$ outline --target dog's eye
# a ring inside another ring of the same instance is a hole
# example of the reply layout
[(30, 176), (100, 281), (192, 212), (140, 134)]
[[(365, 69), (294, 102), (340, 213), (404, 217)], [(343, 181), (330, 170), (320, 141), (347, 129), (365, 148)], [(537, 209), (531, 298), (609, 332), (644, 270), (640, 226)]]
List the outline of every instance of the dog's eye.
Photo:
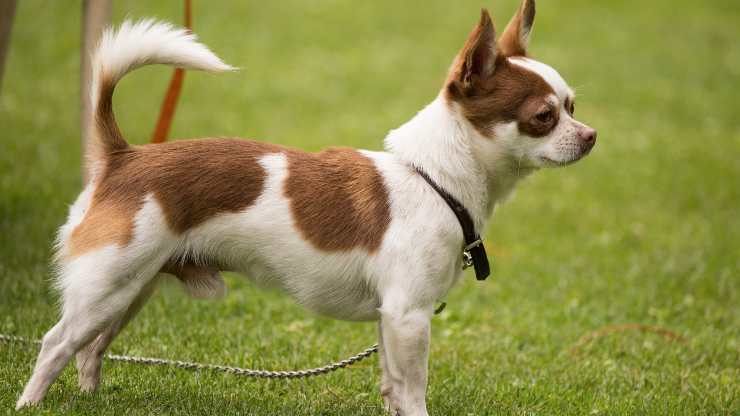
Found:
[(538, 121), (544, 123), (548, 123), (552, 120), (553, 116), (553, 114), (552, 110), (548, 109), (539, 113), (535, 116)]
[(569, 112), (572, 117), (574, 114), (575, 108), (575, 104), (573, 103), (570, 104)]

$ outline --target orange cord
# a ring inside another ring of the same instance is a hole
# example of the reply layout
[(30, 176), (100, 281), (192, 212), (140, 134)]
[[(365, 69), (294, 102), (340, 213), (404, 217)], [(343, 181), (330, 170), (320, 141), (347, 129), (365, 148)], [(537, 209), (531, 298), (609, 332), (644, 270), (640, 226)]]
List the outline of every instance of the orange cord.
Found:
[[(185, 72), (182, 68), (177, 68), (174, 72), (164, 99), (161, 108), (158, 120), (154, 132), (152, 136), (151, 143), (161, 143), (166, 141), (171, 126), (184, 78)], [(192, 30), (191, 15), (191, 0), (184, 0), (185, 11), (184, 12), (185, 26), (188, 30)]]

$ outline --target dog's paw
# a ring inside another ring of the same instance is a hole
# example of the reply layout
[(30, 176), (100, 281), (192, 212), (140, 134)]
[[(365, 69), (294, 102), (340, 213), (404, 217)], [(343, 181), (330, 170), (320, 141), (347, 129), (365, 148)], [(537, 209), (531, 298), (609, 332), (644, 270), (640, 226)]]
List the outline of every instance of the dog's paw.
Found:
[(394, 416), (398, 416), (402, 415), (400, 407), (397, 399), (394, 393), (393, 387), (390, 385), (385, 385), (381, 387), (381, 395), (384, 404), (384, 408), (389, 414)]
[(38, 400), (34, 400), (28, 397), (27, 398), (25, 394), (24, 395), (20, 397), (16, 404), (15, 409), (17, 411), (30, 406), (36, 406), (39, 402)]
[(100, 383), (100, 377), (91, 376), (93, 377), (85, 376), (80, 376), (78, 382), (79, 387), (82, 392), (87, 394), (91, 394), (97, 391)]

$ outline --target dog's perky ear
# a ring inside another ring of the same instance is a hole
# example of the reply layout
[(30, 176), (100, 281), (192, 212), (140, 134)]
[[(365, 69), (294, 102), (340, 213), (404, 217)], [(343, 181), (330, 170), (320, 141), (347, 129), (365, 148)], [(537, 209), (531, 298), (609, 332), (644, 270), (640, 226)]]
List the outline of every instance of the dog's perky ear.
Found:
[(448, 80), (449, 86), (456, 93), (466, 94), (480, 82), (485, 80), (493, 74), (495, 66), (496, 56), (495, 29), (487, 9), (482, 9), (480, 20), (468, 37), (463, 47), (453, 63)]
[(526, 52), (531, 31), (535, 15), (535, 0), (523, 0), (517, 12), (508, 24), (498, 41), (498, 47), (502, 56), (526, 56)]

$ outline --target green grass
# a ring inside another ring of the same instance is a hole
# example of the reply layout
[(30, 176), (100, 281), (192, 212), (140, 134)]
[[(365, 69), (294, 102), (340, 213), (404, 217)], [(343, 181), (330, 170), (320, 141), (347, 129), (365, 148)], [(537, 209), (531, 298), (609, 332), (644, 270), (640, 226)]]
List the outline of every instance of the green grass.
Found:
[[(598, 2), (574, 0), (540, 2), (532, 47), (532, 54), (556, 67), (579, 92), (577, 115), (599, 129), (599, 142), (592, 156), (571, 168), (539, 172), (520, 186), (516, 196), (498, 211), (486, 233), (495, 272), (486, 282), (476, 282), (470, 274), (449, 296), (447, 310), (434, 320), (428, 395), (431, 414), (740, 414), (740, 126), (738, 122), (740, 86), (740, 7), (735, 0)], [(446, 68), (478, 16), (479, 2), (425, 2), (424, 6), (395, 1), (351, 2), (328, 1), (317, 4), (294, 0), (277, 2), (194, 2), (195, 27), (201, 38), (227, 61), (244, 69), (229, 75), (188, 74), (173, 131), (175, 137), (230, 135), (257, 138), (314, 150), (333, 144), (379, 149), (386, 132), (409, 118), (433, 97), (444, 78)], [(23, 0), (19, 5), (0, 103), (0, 332), (40, 338), (57, 316), (48, 263), (51, 241), (81, 186), (78, 116), (79, 2)], [(258, 290), (236, 276), (229, 276), (230, 294), (221, 302), (191, 301), (176, 284), (166, 284), (111, 348), (115, 352), (268, 368), (297, 368), (317, 365), (354, 353), (375, 341), (375, 325), (339, 322), (307, 314), (282, 295)], [(229, 376), (106, 363), (102, 391), (90, 397), (77, 392), (75, 373), (68, 367), (36, 414), (204, 414), (381, 415), (377, 386), (379, 374), (375, 357), (355, 367), (321, 378), (297, 381), (256, 381)], [(117, 117), (128, 139), (141, 143), (149, 136), (170, 71), (149, 67), (123, 80), (115, 99)], [(20, 345), (0, 345), (0, 413), (9, 412), (29, 375), (37, 351)], [(114, 1), (114, 18), (151, 16), (180, 20), (180, 2)], [(599, 337), (571, 352), (582, 336), (605, 326), (628, 323), (660, 326), (681, 335), (685, 341), (671, 341), (651, 332), (625, 331)], [(499, 30), (516, 7), (514, 0), (502, 0), (490, 5)]]

